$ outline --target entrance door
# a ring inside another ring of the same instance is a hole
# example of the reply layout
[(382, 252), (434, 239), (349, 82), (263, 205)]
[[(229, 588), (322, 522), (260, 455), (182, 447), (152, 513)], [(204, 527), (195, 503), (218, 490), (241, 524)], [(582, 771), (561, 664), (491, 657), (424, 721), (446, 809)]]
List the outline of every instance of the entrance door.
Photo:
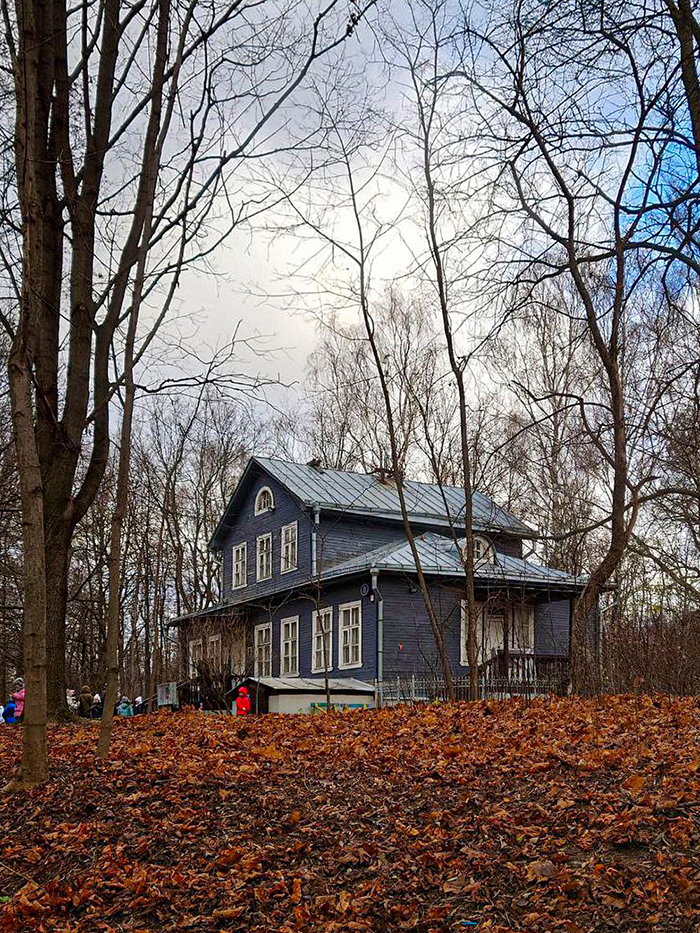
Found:
[(503, 648), (504, 644), (504, 627), (505, 617), (502, 610), (492, 609), (485, 606), (482, 611), (481, 639), (480, 652), (480, 662), (487, 661)]

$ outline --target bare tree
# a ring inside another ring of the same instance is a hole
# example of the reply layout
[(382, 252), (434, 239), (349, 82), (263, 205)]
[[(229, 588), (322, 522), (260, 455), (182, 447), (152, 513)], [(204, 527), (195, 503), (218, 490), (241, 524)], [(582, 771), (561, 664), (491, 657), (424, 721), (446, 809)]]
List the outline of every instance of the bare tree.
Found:
[[(560, 398), (560, 403), (574, 402), (609, 483), (607, 547), (592, 568), (575, 610), (572, 631), (572, 679), (575, 690), (597, 689), (598, 669), (588, 621), (601, 592), (625, 556), (644, 497), (659, 494), (644, 451), (650, 421), (672, 385), (697, 359), (669, 366), (668, 344), (661, 340), (648, 309), (669, 294), (679, 297), (676, 313), (666, 317), (666, 325), (677, 335), (694, 326), (684, 287), (697, 268), (691, 208), (696, 172), (677, 172), (673, 146), (688, 147), (680, 138), (679, 94), (690, 120), (695, 105), (687, 96), (698, 61), (673, 39), (667, 3), (651, 4), (519, 4), (487, 10), (475, 7), (463, 26), (464, 44), (459, 65), (445, 68), (444, 76), (464, 91), (472, 121), (472, 137), (480, 140), (483, 171), (491, 173), (492, 189), (479, 239), (487, 254), (492, 298), (520, 308), (544, 280), (569, 280), (574, 300), (566, 313), (583, 322), (590, 347), (600, 365), (601, 379), (592, 397)], [(688, 26), (687, 12), (674, 7), (676, 29)]]
[[(418, 550), (406, 492), (406, 478), (400, 443), (401, 436), (392, 384), (393, 374), (388, 370), (374, 307), (375, 296), (371, 282), (378, 244), (391, 226), (378, 220), (374, 210), (378, 183), (384, 170), (385, 144), (376, 154), (376, 132), (368, 128), (375, 115), (362, 110), (362, 100), (357, 110), (357, 98), (350, 102), (349, 91), (345, 95), (335, 94), (331, 102), (321, 95), (317, 105), (328, 129), (327, 160), (323, 170), (327, 180), (334, 183), (328, 187), (332, 203), (313, 207), (300, 196), (287, 192), (286, 201), (294, 222), (328, 249), (327, 270), (331, 270), (336, 255), (350, 265), (349, 281), (343, 286), (336, 282), (333, 287), (336, 294), (342, 293), (345, 308), (354, 307), (359, 314), (383, 405), (391, 468), (391, 477), (397, 492), (404, 529), (416, 568), (419, 584), (445, 683), (448, 699), (454, 700), (454, 688), (449, 658), (445, 644), (441, 622), (433, 602)], [(351, 232), (347, 235), (334, 229), (338, 215), (346, 218)]]
[[(309, 358), (306, 397), (301, 425), (294, 425), (295, 435), (304, 442), (310, 454), (317, 455), (327, 466), (338, 469), (358, 469), (365, 472), (392, 470), (390, 444), (387, 434), (385, 405), (364, 327), (355, 323), (345, 325), (336, 313), (324, 317), (319, 323), (320, 343)], [(400, 467), (416, 476), (428, 475), (429, 467), (422, 449), (422, 421), (421, 400), (434, 395), (442, 373), (431, 308), (414, 296), (409, 298), (397, 288), (390, 288), (373, 303), (378, 347), (387, 376), (395, 419)]]
[[(339, 47), (352, 34), (366, 7), (354, 8), (349, 22), (338, 0), (314, 10), (298, 4), (232, 2), (219, 9), (193, 1), (177, 11), (165, 0), (125, 7), (117, 0), (95, 8), (89, 3), (47, 5), (37, 2), (3, 5), (5, 38), (14, 75), (15, 123), (14, 223), (4, 229), (22, 241), (22, 280), (7, 260), (4, 271), (18, 305), (17, 323), (4, 314), (1, 321), (13, 340), (9, 372), (22, 499), (25, 567), (25, 657), (27, 692), (22, 780), (28, 784), (46, 778), (45, 716), (47, 659), (50, 713), (60, 716), (65, 710), (65, 614), (71, 536), (95, 497), (108, 461), (110, 400), (124, 376), (110, 377), (110, 352), (119, 327), (147, 300), (155, 307), (133, 354), (138, 365), (168, 309), (157, 300), (175, 286), (184, 268), (206, 258), (229, 230), (258, 207), (236, 199), (231, 186), (234, 170), (244, 156), (265, 154), (264, 127), (272, 126), (316, 63)], [(61, 335), (62, 301), (68, 305), (68, 333)], [(218, 225), (208, 223), (221, 204), (226, 210)], [(18, 250), (3, 248), (3, 257), (15, 256)], [(64, 295), (64, 268), (69, 282)]]

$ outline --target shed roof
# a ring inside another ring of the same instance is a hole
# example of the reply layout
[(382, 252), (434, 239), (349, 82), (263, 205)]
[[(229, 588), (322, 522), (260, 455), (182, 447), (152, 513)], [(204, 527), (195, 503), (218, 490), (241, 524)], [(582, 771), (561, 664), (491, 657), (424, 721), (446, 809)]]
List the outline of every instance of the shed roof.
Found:
[[(256, 465), (283, 485), (306, 506), (387, 520), (401, 520), (401, 508), (396, 485), (390, 480), (383, 480), (377, 475), (323, 468), (266, 457), (252, 457), (230, 501), (223, 518), (212, 539), (212, 546), (219, 546), (237, 495), (247, 484), (251, 469)], [(404, 493), (411, 521), (448, 527), (452, 524), (458, 525), (463, 518), (465, 499), (464, 488), (404, 480)], [(473, 525), (476, 530), (503, 531), (524, 537), (533, 536), (534, 532), (529, 526), (476, 490), (473, 494)]]
[[(256, 683), (270, 690), (281, 692), (325, 692), (325, 678), (275, 677), (266, 677), (256, 678), (246, 678), (245, 682)], [(351, 677), (346, 678), (329, 678), (328, 682), (330, 690), (334, 692), (341, 691), (345, 693), (374, 693), (374, 687), (370, 684)]]

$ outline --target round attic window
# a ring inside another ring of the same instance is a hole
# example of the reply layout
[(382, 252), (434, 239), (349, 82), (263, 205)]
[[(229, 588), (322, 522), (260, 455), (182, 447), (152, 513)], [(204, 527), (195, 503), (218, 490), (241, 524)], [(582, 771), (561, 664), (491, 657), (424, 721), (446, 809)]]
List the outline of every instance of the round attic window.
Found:
[(255, 515), (270, 511), (274, 508), (274, 499), (272, 491), (269, 487), (262, 487), (257, 494), (255, 501)]

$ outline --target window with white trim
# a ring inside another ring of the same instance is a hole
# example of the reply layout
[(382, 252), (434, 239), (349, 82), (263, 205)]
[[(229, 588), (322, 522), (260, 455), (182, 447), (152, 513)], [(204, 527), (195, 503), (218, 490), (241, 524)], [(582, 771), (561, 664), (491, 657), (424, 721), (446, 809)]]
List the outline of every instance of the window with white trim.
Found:
[(291, 675), (296, 675), (299, 673), (298, 662), (299, 650), (299, 616), (281, 619), (280, 628), (281, 641), (280, 662), (280, 676)]
[(198, 673), (198, 666), (203, 659), (203, 644), (202, 639), (189, 640), (189, 669), (190, 677), (195, 677)]
[[(468, 608), (466, 600), (461, 600), (460, 627), (460, 664), (463, 666), (469, 666), (468, 652)], [(476, 603), (477, 647), (477, 651), (478, 663), (482, 663), (486, 659), (483, 652), (484, 620), (484, 606), (480, 603)]]
[(247, 546), (246, 542), (233, 546), (232, 553), (232, 585), (234, 589), (238, 588), (245, 587), (247, 583), (247, 571), (246, 567), (247, 561)]
[(285, 573), (297, 569), (298, 547), (298, 523), (294, 522), (281, 527), (281, 573)]
[(222, 639), (221, 634), (215, 634), (208, 637), (207, 659), (212, 669), (217, 671), (221, 669), (222, 653)]
[(256, 626), (254, 632), (255, 662), (255, 677), (268, 677), (272, 676), (272, 625), (270, 621)]
[(333, 666), (332, 657), (332, 625), (333, 609), (329, 607), (312, 613), (312, 648), (311, 669), (312, 673), (319, 673), (332, 670)]
[(338, 665), (340, 669), (362, 666), (362, 626), (361, 603), (356, 602), (339, 606), (339, 654)]
[(272, 578), (272, 541), (273, 537), (272, 533), (268, 533), (257, 538), (257, 580), (260, 581)]
[(254, 512), (257, 515), (274, 510), (274, 497), (271, 489), (267, 486), (260, 489), (256, 496)]

